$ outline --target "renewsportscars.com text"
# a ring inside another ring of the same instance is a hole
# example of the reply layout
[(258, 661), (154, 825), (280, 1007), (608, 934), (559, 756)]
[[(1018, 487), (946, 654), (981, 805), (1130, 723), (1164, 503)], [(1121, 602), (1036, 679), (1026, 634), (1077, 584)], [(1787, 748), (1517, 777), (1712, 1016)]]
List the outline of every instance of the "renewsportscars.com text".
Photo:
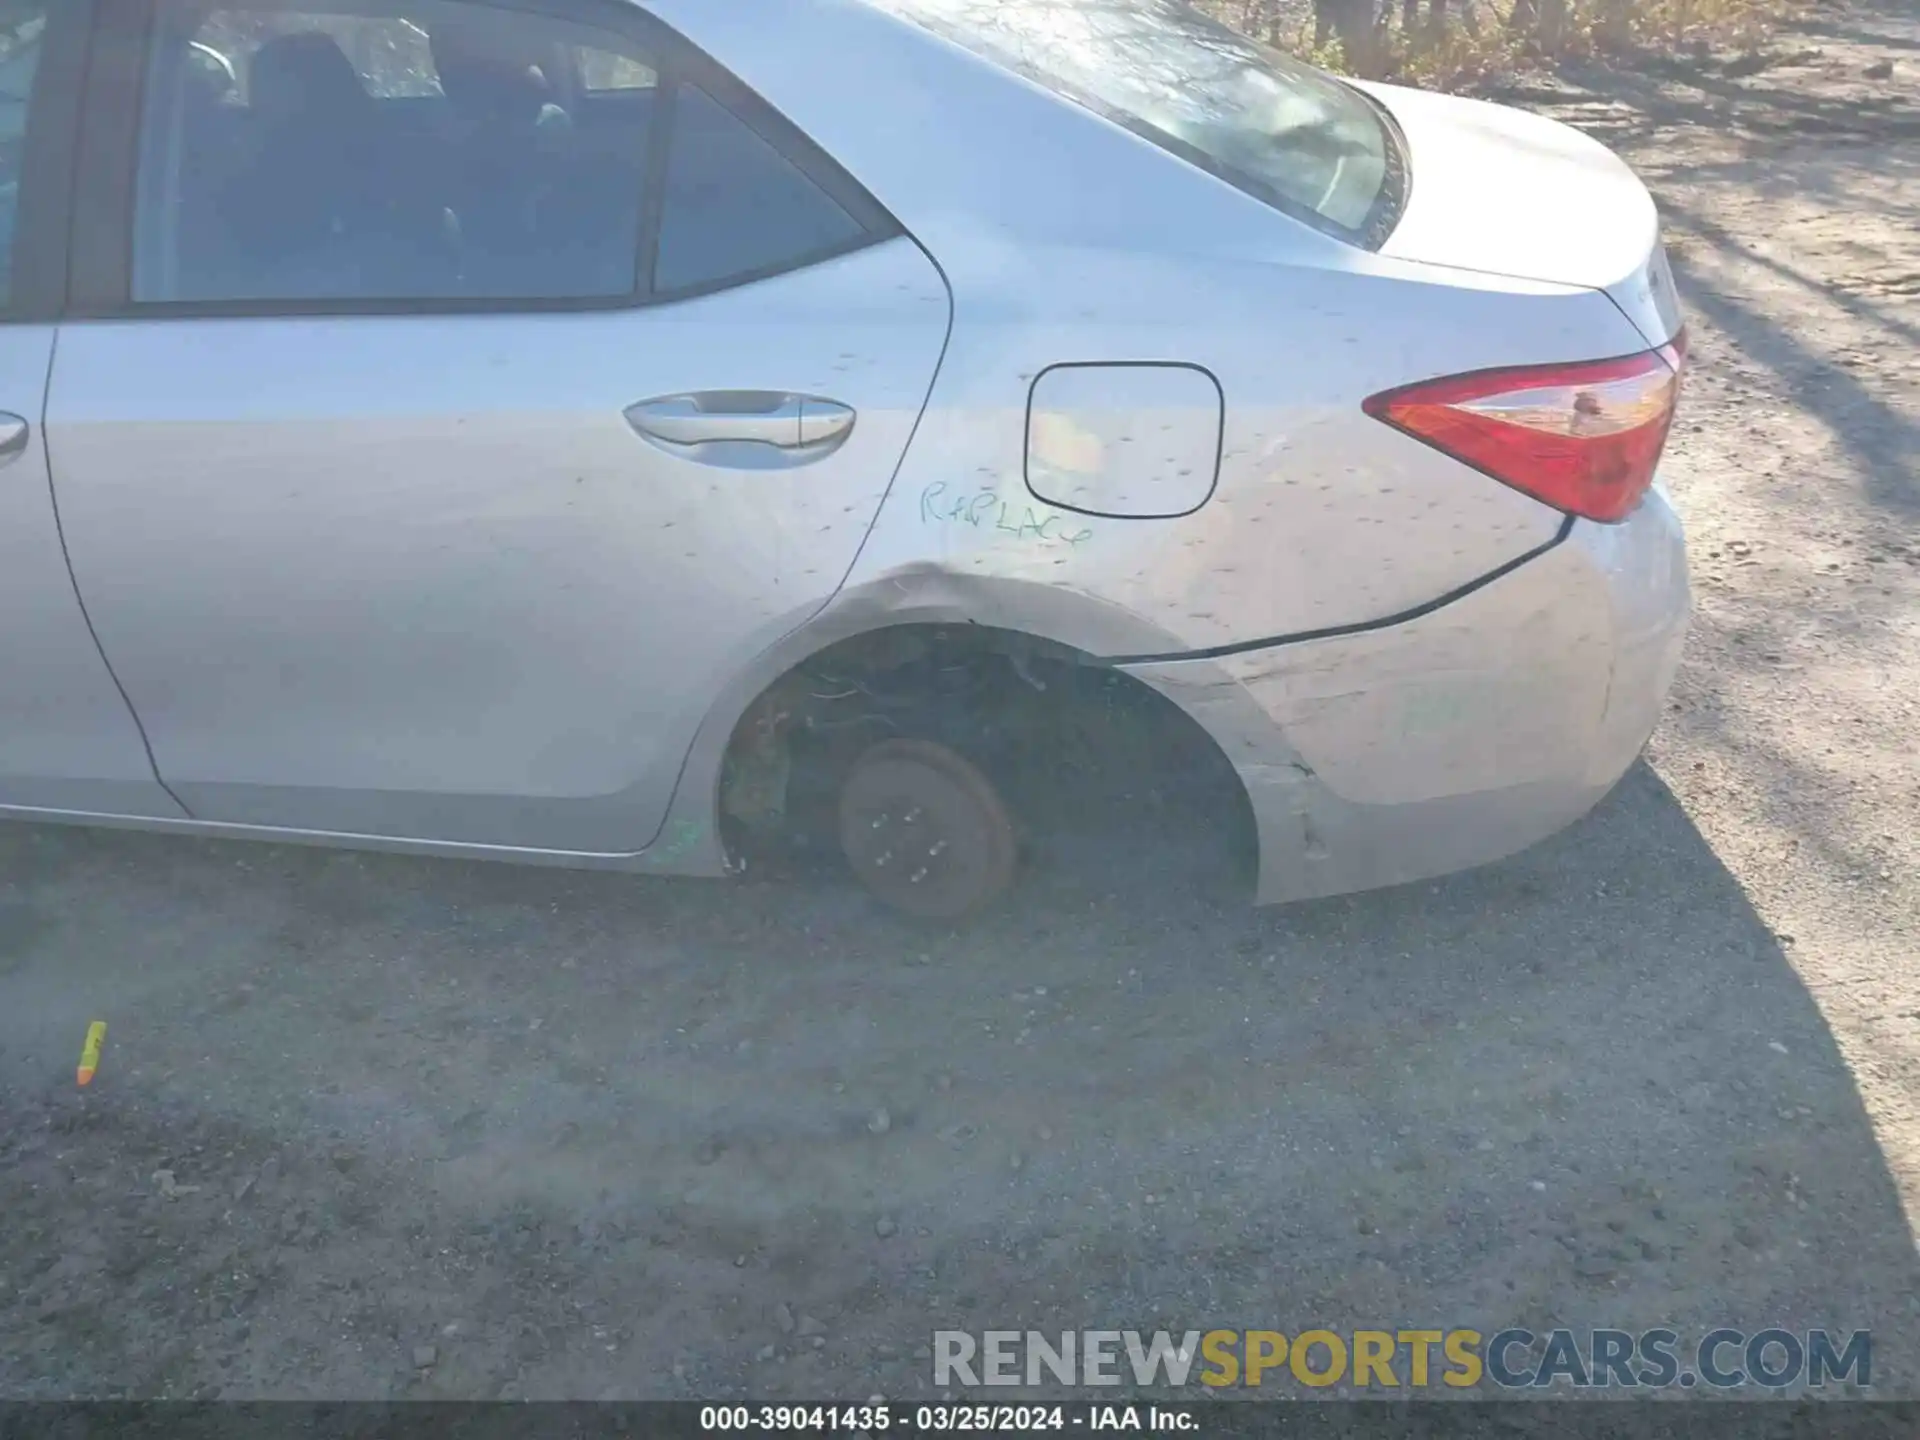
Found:
[(932, 1381), (938, 1387), (1070, 1385), (1081, 1386), (1329, 1387), (1344, 1384), (1353, 1389), (1498, 1388), (1507, 1389), (1782, 1388), (1847, 1383), (1864, 1388), (1872, 1385), (1871, 1332), (1712, 1329), (1691, 1342), (1667, 1326), (1635, 1332), (1617, 1329), (1482, 1332), (1469, 1329), (1237, 1330), (1040, 1332), (1034, 1331), (934, 1332)]

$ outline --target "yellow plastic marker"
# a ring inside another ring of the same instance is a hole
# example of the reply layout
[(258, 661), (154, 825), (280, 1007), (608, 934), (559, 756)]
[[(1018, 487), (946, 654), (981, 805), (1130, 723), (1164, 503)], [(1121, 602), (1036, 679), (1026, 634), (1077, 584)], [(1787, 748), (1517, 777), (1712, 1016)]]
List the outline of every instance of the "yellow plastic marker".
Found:
[(90, 1024), (86, 1034), (77, 1074), (78, 1084), (82, 1087), (87, 1086), (95, 1076), (107, 1029), (106, 1021), (95, 1021)]

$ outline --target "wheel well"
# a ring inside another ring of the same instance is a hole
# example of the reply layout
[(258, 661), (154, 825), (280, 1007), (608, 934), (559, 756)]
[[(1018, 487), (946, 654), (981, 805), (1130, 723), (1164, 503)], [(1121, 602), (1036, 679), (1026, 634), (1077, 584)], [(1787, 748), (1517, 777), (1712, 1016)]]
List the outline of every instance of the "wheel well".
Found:
[(731, 856), (752, 858), (760, 868), (802, 858), (837, 864), (832, 817), (841, 776), (866, 747), (889, 738), (932, 739), (955, 749), (984, 770), (1012, 805), (1025, 848), (1064, 856), (1078, 840), (1157, 822), (1196, 821), (1231, 845), (1238, 859), (1252, 854), (1254, 827), (1244, 788), (1214, 739), (1177, 705), (1143, 682), (1067, 646), (1014, 631), (977, 625), (912, 623), (874, 630), (834, 643), (798, 663), (760, 693), (735, 726), (722, 761), (718, 808), (723, 839)]

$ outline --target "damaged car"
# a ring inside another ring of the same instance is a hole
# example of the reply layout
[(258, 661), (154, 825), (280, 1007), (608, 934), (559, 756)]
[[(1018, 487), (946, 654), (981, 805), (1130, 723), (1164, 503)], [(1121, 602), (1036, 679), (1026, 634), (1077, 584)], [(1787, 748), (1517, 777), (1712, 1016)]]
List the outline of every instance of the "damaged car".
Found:
[(665, 874), (725, 877), (804, 839), (901, 912), (946, 922), (987, 907), (1019, 880), (1037, 789), (1121, 777), (1128, 795), (1222, 781), (1210, 813), (1249, 834), (1260, 904), (1439, 876), (1516, 852), (1584, 815), (1632, 765), (1658, 718), (1689, 616), (1682, 532), (1656, 471), (1677, 405), (1686, 339), (1649, 192), (1602, 144), (1554, 122), (1478, 101), (1333, 78), (1167, 0), (45, 0), (8, 6), (0, 450), (0, 811), (9, 817)]

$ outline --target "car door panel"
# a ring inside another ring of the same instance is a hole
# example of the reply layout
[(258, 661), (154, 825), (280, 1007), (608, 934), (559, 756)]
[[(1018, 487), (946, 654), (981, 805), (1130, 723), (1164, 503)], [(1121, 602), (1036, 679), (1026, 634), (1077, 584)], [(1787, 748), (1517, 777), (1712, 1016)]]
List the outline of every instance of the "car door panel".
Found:
[(0, 806), (144, 817), (181, 817), (181, 810), (156, 781), (137, 726), (94, 644), (64, 559), (39, 423), (55, 337), (51, 326), (10, 326), (0, 330), (0, 409), (11, 438), (24, 422), (25, 438), (0, 458)]
[(65, 292), (71, 147), (78, 125), (92, 7), (83, 0), (23, 0), (0, 10), (0, 320), (0, 480), (0, 811), (178, 818), (183, 813), (157, 782), (139, 730), (94, 642), (66, 565), (49, 476), (42, 420), (58, 314)]
[[(829, 601), (860, 549), (926, 399), (947, 333), (949, 296), (935, 266), (912, 241), (897, 238), (788, 273), (676, 304), (571, 313), (104, 320), (68, 326), (53, 379), (46, 425), (73, 574), (105, 653), (143, 724), (161, 776), (199, 820), (471, 844), (602, 853), (638, 851), (654, 836), (700, 716), (726, 673)], [(728, 445), (667, 448), (641, 437), (624, 412), (661, 398), (747, 391), (808, 397), (853, 411), (851, 431), (802, 463), (756, 465)]]

